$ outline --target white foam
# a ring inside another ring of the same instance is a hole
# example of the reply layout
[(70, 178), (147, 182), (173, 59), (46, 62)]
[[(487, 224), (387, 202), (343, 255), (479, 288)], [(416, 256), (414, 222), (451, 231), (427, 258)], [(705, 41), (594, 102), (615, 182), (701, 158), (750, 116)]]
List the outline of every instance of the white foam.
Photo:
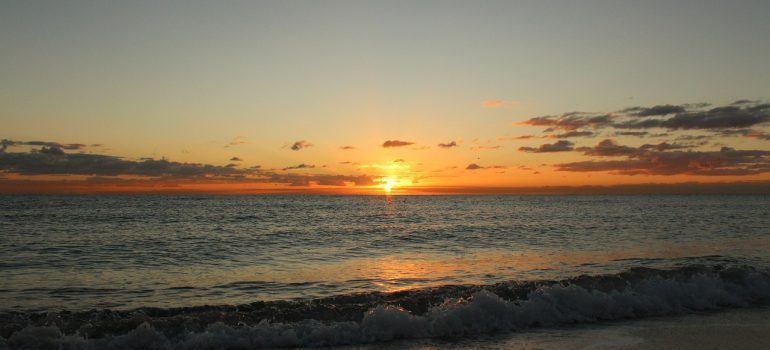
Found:
[(574, 285), (553, 285), (533, 290), (525, 300), (507, 301), (490, 292), (482, 291), (467, 299), (453, 299), (433, 307), (424, 315), (414, 315), (401, 308), (393, 306), (378, 306), (366, 313), (361, 322), (324, 322), (309, 320), (293, 323), (275, 323), (264, 321), (255, 325), (234, 327), (219, 323), (209, 325), (203, 332), (165, 335), (145, 324), (126, 334), (98, 339), (86, 339), (77, 335), (64, 335), (56, 327), (28, 327), (14, 334), (6, 341), (0, 338), (0, 347), (39, 349), (243, 349), (361, 344), (399, 339), (443, 337), (460, 337), (502, 330), (517, 330), (529, 328), (673, 314), (696, 310), (705, 310), (770, 303), (770, 276), (751, 270), (736, 272), (738, 278), (722, 279), (717, 273), (700, 273), (684, 278), (648, 277), (623, 289), (606, 291), (588, 289)]

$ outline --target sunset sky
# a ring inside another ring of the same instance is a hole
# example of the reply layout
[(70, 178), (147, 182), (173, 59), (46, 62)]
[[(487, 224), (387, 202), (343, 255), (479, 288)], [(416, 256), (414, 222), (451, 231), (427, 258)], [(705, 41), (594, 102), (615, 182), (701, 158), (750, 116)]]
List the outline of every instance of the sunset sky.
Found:
[(138, 191), (382, 193), (389, 186), (394, 193), (492, 193), (547, 186), (738, 182), (768, 183), (770, 171), (770, 1), (680, 1), (165, 1), (0, 1), (0, 192), (127, 192)]

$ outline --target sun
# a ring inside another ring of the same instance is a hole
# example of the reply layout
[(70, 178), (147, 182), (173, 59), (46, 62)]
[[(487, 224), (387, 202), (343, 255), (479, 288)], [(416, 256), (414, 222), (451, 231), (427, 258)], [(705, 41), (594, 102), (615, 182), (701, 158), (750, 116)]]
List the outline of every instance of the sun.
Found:
[(390, 194), (391, 193), (395, 182), (394, 180), (390, 178), (388, 178), (381, 180), (383, 181), (382, 183), (383, 189), (386, 194)]

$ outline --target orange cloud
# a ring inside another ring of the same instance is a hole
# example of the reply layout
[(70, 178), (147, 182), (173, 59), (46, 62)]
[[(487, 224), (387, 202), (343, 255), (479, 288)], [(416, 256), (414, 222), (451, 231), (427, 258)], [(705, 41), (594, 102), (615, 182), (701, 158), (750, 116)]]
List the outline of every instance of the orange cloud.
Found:
[(504, 104), (502, 100), (485, 100), (481, 102), (481, 106), (487, 108), (501, 108), (503, 105)]

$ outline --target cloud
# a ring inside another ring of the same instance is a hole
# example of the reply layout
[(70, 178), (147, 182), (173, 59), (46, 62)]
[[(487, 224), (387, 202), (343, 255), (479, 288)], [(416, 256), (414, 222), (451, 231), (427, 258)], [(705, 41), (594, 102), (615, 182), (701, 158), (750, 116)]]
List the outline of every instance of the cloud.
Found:
[(76, 175), (109, 176), (129, 175), (155, 177), (187, 178), (210, 177), (235, 177), (247, 175), (247, 171), (226, 167), (202, 164), (173, 162), (166, 160), (144, 159), (137, 161), (126, 160), (118, 157), (94, 154), (68, 154), (56, 147), (44, 147), (39, 151), (23, 153), (0, 153), (0, 171), (24, 175)]
[(503, 105), (504, 104), (502, 100), (485, 100), (481, 102), (481, 106), (487, 108), (501, 108)]
[(229, 143), (224, 146), (226, 148), (232, 147), (248, 143), (243, 136), (235, 136)]
[(641, 137), (648, 136), (650, 132), (644, 131), (622, 131), (620, 132), (616, 132), (615, 135), (618, 136), (634, 136)]
[(662, 142), (654, 145), (650, 144), (645, 144), (639, 147), (640, 150), (651, 150), (664, 151), (682, 149), (686, 149), (696, 147), (704, 144), (703, 143), (696, 145), (689, 145), (681, 144), (673, 143), (675, 144), (670, 144), (666, 142)]
[(749, 132), (745, 135), (744, 136), (746, 137), (753, 138), (770, 141), (770, 133), (756, 130), (749, 130)]
[(579, 147), (575, 150), (582, 152), (586, 155), (595, 156), (626, 156), (633, 155), (639, 152), (637, 148), (626, 146), (620, 145), (615, 141), (611, 139), (605, 139), (596, 145), (592, 147)]
[(757, 104), (761, 101), (754, 101), (746, 99), (741, 99), (732, 103), (731, 105), (751, 104)]
[(295, 142), (290, 146), (290, 149), (294, 151), (298, 151), (304, 148), (312, 147), (314, 145), (305, 140), (300, 140)]
[(405, 162), (405, 160), (400, 158), (398, 159), (393, 160), (394, 163), (399, 162)]
[(770, 133), (758, 130), (750, 129), (730, 129), (726, 130), (722, 130), (718, 133), (722, 136), (730, 137), (737, 136), (757, 139), (764, 140), (770, 140)]
[(546, 131), (560, 130), (573, 131), (583, 127), (600, 128), (606, 127), (612, 125), (613, 120), (613, 116), (609, 114), (595, 114), (579, 112), (571, 112), (556, 116), (545, 116), (532, 118), (517, 124), (536, 126), (546, 126), (550, 128)]
[(582, 152), (584, 155), (593, 156), (600, 156), (605, 157), (620, 156), (635, 157), (650, 151), (657, 151), (659, 152), (682, 149), (687, 149), (703, 145), (702, 143), (698, 144), (682, 144), (662, 142), (657, 144), (645, 144), (637, 148), (618, 144), (617, 142), (611, 139), (606, 139), (591, 147), (579, 147), (574, 150)]
[(78, 143), (62, 144), (62, 143), (46, 141), (17, 141), (5, 139), (0, 140), (0, 152), (5, 151), (8, 147), (31, 146), (43, 146), (44, 148), (66, 150), (80, 150), (89, 147), (99, 147), (102, 145), (98, 144), (89, 145)]
[(447, 143), (439, 143), (437, 146), (441, 148), (447, 148), (458, 147), (458, 145), (455, 140)]
[(356, 147), (347, 145), (343, 146), (338, 147), (342, 150), (352, 150), (356, 149)]
[[(587, 128), (593, 129), (610, 128), (622, 130), (633, 129), (651, 129), (655, 128), (671, 130), (705, 130), (718, 131), (727, 129), (748, 128), (770, 123), (770, 105), (744, 100), (725, 106), (710, 108), (708, 104), (658, 105), (651, 107), (634, 107), (606, 114), (599, 113), (571, 112), (558, 115), (544, 116), (531, 118), (516, 124), (546, 127), (545, 132), (564, 130), (576, 134), (580, 132), (589, 137)], [(617, 135), (640, 136), (649, 136), (643, 131), (620, 131)]]
[[(91, 177), (86, 180), (69, 179), (60, 186), (105, 184), (151, 186), (158, 184), (172, 185), (176, 183), (264, 183), (287, 184), (293, 186), (307, 186), (313, 184), (339, 186), (351, 183), (357, 186), (367, 186), (374, 185), (377, 177), (365, 175), (336, 175), (279, 173), (261, 169), (259, 165), (247, 168), (239, 168), (233, 163), (223, 166), (205, 164), (176, 162), (163, 159), (142, 158), (138, 160), (131, 160), (109, 155), (77, 153), (66, 153), (61, 148), (45, 146), (41, 149), (28, 152), (0, 152), (0, 173), (14, 174), (22, 176), (34, 176), (38, 175), (63, 176), (75, 175)], [(293, 167), (288, 167), (284, 170), (314, 168), (314, 165), (300, 164)], [(38, 179), (24, 179), (30, 183), (41, 183)], [(8, 182), (0, 179), (1, 184)]]
[(738, 106), (732, 106), (718, 107), (703, 111), (688, 111), (676, 114), (672, 117), (665, 119), (648, 119), (640, 121), (629, 121), (615, 125), (616, 128), (629, 129), (662, 128), (671, 130), (712, 129), (742, 128), (751, 127), (760, 124), (770, 122), (770, 104), (764, 104), (762, 105)]
[(495, 145), (491, 146), (477, 146), (476, 149), (481, 150), (492, 150), (501, 148), (501, 146), (499, 145)]
[(382, 145), (383, 148), (387, 148), (400, 147), (407, 146), (415, 144), (414, 142), (403, 141), (397, 140), (386, 140)]
[(662, 116), (666, 115), (686, 112), (686, 106), (666, 105), (658, 105), (651, 107), (647, 108), (641, 107), (634, 107), (626, 109), (621, 111), (634, 116), (641, 117), (658, 116)]
[(503, 136), (497, 137), (497, 141), (505, 141), (518, 140), (522, 140), (540, 138), (544, 138), (543, 136), (529, 135), (520, 135), (518, 136)]
[(563, 138), (584, 137), (588, 137), (593, 136), (596, 134), (595, 133), (588, 131), (569, 131), (569, 132), (558, 134), (554, 134), (546, 136), (548, 138), (556, 138), (560, 139)]
[(561, 140), (555, 143), (551, 144), (543, 144), (536, 148), (530, 147), (520, 147), (518, 150), (531, 153), (545, 153), (560, 152), (571, 151), (574, 149), (574, 145), (571, 141)]
[(471, 170), (490, 169), (504, 169), (507, 167), (499, 165), (491, 166), (486, 166), (488, 167), (481, 166), (475, 163), (472, 163), (465, 167), (466, 170)]
[(291, 186), (309, 186), (314, 183), (321, 185), (334, 186), (346, 186), (348, 182), (356, 186), (371, 186), (376, 184), (376, 179), (380, 179), (379, 178), (366, 175), (359, 175), (355, 176), (347, 175), (312, 175), (290, 174), (271, 174), (257, 181), (267, 183), (272, 183), (287, 184)]
[(295, 166), (291, 166), (283, 168), (282, 170), (284, 171), (298, 169), (310, 169), (315, 168), (315, 165), (311, 165), (302, 163)]
[(704, 176), (747, 175), (753, 175), (770, 172), (770, 151), (762, 150), (736, 150), (725, 146), (719, 151), (680, 151), (676, 149), (692, 147), (684, 145), (669, 144), (664, 142), (657, 145), (644, 145), (637, 148), (619, 145), (611, 140), (605, 140), (591, 148), (577, 148), (586, 155), (597, 156), (618, 156), (627, 158), (622, 160), (594, 161), (586, 161), (557, 164), (555, 169), (559, 171), (584, 172), (609, 172), (622, 175), (700, 175)]
[(231, 158), (230, 157), (230, 161), (236, 162), (240, 162), (243, 160), (240, 158), (235, 156)]

